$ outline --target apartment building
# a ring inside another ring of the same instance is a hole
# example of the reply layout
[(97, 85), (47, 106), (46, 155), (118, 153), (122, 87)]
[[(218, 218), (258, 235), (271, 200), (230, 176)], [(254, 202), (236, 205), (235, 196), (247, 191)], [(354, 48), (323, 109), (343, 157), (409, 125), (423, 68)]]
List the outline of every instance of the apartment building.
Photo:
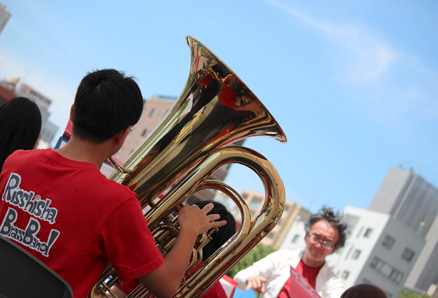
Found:
[[(425, 239), (415, 231), (396, 219), (392, 219), (388, 214), (347, 206), (343, 212), (343, 217), (348, 226), (346, 243), (344, 247), (337, 250), (331, 255), (327, 257), (327, 262), (334, 272), (343, 279), (347, 288), (360, 283), (373, 284), (384, 290), (388, 297), (398, 297), (409, 275), (425, 244)], [(279, 249), (305, 249), (305, 217), (294, 222)]]
[[(42, 125), (41, 130), (40, 137), (37, 148), (47, 148), (49, 147), (59, 128), (56, 124), (52, 123), (49, 119), (50, 115), (49, 108), (52, 102), (52, 100), (34, 88), (24, 82), (17, 77), (13, 77), (8, 80), (0, 82), (3, 92), (0, 92), (0, 95), (7, 94), (3, 101), (9, 100), (15, 97), (26, 97), (36, 103), (40, 110), (42, 118)], [(0, 98), (0, 103), (2, 101)]]
[(368, 209), (388, 214), (394, 219), (398, 220), (424, 237), (426, 241), (423, 249), (406, 281), (405, 287), (418, 292), (427, 292), (431, 286), (436, 286), (438, 283), (438, 189), (412, 170), (394, 167), (389, 169), (370, 206)]
[(373, 284), (384, 290), (388, 297), (398, 297), (412, 269), (422, 250), (426, 240), (414, 230), (398, 220), (391, 218), (388, 214), (347, 206), (344, 211), (344, 218), (350, 229), (350, 234), (343, 249), (339, 250), (330, 257), (330, 262), (332, 262), (334, 271), (343, 278), (347, 287), (362, 283)]

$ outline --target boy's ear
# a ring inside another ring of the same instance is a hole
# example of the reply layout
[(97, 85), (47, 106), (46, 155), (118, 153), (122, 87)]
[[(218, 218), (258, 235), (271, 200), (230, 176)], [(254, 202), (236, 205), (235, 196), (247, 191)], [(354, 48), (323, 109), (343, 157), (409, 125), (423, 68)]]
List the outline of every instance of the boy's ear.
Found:
[(127, 128), (119, 132), (113, 139), (115, 144), (121, 146), (123, 144), (125, 139), (129, 133), (131, 129), (129, 128), (131, 127), (127, 127)]
[(73, 123), (74, 109), (74, 105), (73, 103), (70, 109), (70, 119)]

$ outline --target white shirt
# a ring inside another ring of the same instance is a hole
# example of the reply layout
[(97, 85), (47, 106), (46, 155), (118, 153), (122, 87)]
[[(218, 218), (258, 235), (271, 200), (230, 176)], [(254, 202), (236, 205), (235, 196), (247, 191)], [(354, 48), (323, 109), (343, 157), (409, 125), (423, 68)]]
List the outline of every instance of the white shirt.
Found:
[[(295, 269), (303, 255), (304, 252), (299, 250), (281, 250), (271, 254), (255, 263), (251, 266), (237, 273), (233, 280), (238, 281), (238, 288), (245, 291), (246, 285), (246, 280), (251, 276), (261, 276), (267, 279), (265, 286), (265, 293), (260, 295), (260, 298), (277, 298), (290, 276), (290, 265)], [(331, 271), (326, 262), (317, 275), (315, 287), (316, 292), (323, 298), (339, 298), (345, 290), (344, 282)]]

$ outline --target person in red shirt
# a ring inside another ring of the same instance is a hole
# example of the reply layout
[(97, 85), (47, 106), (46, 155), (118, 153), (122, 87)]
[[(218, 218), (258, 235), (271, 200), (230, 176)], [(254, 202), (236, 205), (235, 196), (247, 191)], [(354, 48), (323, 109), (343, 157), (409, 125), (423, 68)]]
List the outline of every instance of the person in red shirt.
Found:
[(136, 194), (127, 187), (106, 178), (100, 171), (103, 162), (119, 151), (132, 126), (139, 120), (143, 107), (143, 99), (140, 89), (133, 79), (114, 69), (104, 69), (88, 73), (80, 83), (70, 113), (73, 129), (69, 143), (56, 150), (17, 150), (6, 159), (0, 177), (0, 236), (17, 243), (56, 272), (70, 284), (75, 298), (87, 297), (109, 261), (122, 280), (139, 279), (155, 297), (172, 297), (177, 290), (187, 268), (197, 236), (212, 228), (224, 226), (226, 221), (217, 221), (220, 215), (208, 214), (214, 206), (208, 205), (201, 209), (197, 206), (184, 206), (179, 213), (180, 233), (172, 250), (163, 259), (149, 230)]
[(344, 285), (341, 279), (334, 274), (325, 261), (326, 257), (345, 244), (346, 236), (345, 232), (347, 227), (343, 222), (340, 215), (336, 213), (330, 208), (323, 207), (320, 211), (310, 216), (305, 226), (306, 230), (305, 240), (306, 246), (305, 251), (299, 251), (281, 250), (271, 254), (247, 268), (237, 273), (234, 278), (239, 284), (239, 288), (247, 290), (251, 288), (260, 293), (260, 298), (287, 298), (292, 297), (293, 290), (290, 286), (291, 271), (291, 267), (295, 269), (311, 286), (323, 298), (339, 298), (345, 289)]
[[(235, 234), (236, 230), (236, 225), (235, 220), (232, 214), (228, 211), (224, 205), (218, 202), (212, 201), (201, 201), (199, 202), (195, 202), (194, 204), (201, 208), (202, 208), (209, 204), (213, 204), (214, 206), (211, 212), (220, 215), (220, 220), (224, 220), (228, 223), (220, 228), (211, 235), (213, 239), (203, 247), (203, 256), (202, 261), (205, 261), (214, 253), (229, 239)], [(207, 298), (228, 298), (220, 282), (218, 282), (202, 297)]]

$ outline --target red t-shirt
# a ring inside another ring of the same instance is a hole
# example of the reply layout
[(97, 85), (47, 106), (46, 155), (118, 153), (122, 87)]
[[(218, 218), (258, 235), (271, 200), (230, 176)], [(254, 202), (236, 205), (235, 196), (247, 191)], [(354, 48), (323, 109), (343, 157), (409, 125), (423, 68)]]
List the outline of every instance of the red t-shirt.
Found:
[(67, 159), (51, 149), (28, 151), (19, 150), (15, 152), (6, 160), (0, 178), (0, 235), (16, 242), (50, 267), (68, 282), (72, 288), (75, 297), (82, 298), (87, 296), (109, 262), (113, 265), (122, 280), (135, 279), (161, 266), (163, 259), (148, 228), (135, 193), (128, 188), (107, 178), (92, 164)]
[[(313, 268), (308, 266), (303, 263), (301, 258), (295, 269), (312, 287), (314, 290), (315, 288), (317, 275), (322, 267)], [(290, 277), (286, 282), (283, 288), (280, 293), (279, 292), (278, 298), (289, 298), (290, 296)]]
[[(225, 298), (229, 297), (226, 294), (224, 289), (219, 281), (218, 281), (207, 291), (208, 292), (203, 295), (204, 298)], [(117, 285), (118, 288), (122, 290), (125, 294), (129, 294), (136, 289), (137, 286), (140, 285), (140, 282), (137, 278), (136, 280), (132, 280), (127, 282), (123, 282), (122, 285)], [(195, 268), (191, 270), (194, 271), (202, 264), (202, 262), (196, 266), (195, 267)], [(139, 293), (144, 293), (140, 291), (139, 291)]]

